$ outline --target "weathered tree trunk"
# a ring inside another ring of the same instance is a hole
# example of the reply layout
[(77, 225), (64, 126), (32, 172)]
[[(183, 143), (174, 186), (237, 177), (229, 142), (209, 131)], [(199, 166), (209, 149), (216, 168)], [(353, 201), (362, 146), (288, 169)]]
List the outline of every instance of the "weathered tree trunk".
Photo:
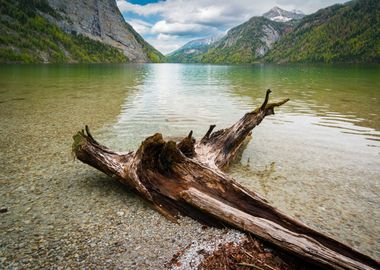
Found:
[(192, 136), (192, 132), (179, 143), (172, 141), (164, 141), (162, 135), (158, 133), (146, 139), (136, 152), (117, 153), (100, 144), (92, 137), (87, 126), (85, 131), (78, 132), (74, 137), (73, 151), (78, 159), (113, 177), (132, 188), (142, 197), (151, 203), (153, 207), (166, 217), (173, 221), (177, 220), (179, 214), (186, 215), (209, 225), (218, 226), (226, 224), (255, 235), (283, 249), (318, 265), (340, 269), (380, 269), (380, 263), (327, 236), (320, 233), (289, 217), (270, 205), (266, 200), (255, 193), (243, 187), (223, 171), (234, 157), (246, 138), (251, 132), (267, 115), (274, 114), (274, 108), (287, 102), (288, 98), (278, 103), (268, 103), (270, 90), (268, 90), (263, 104), (255, 110), (246, 114), (231, 127), (213, 132), (215, 125), (211, 126), (204, 137), (197, 143)]

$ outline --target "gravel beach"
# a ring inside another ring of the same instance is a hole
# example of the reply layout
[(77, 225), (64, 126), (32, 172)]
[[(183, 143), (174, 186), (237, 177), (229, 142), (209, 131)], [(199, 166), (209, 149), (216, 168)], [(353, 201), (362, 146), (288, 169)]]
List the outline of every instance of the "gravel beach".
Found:
[[(110, 101), (102, 114), (97, 113), (96, 106), (81, 106), (82, 102), (98, 102), (104, 95), (95, 95), (95, 99), (85, 100), (73, 95), (70, 106), (65, 106), (57, 110), (53, 109), (60, 106), (60, 100), (55, 97), (38, 100), (37, 108), (27, 100), (9, 100), (5, 103), (0, 104), (1, 113), (8, 117), (1, 122), (0, 135), (0, 161), (2, 165), (0, 174), (0, 269), (163, 269), (165, 263), (169, 262), (175, 253), (192, 243), (215, 239), (230, 239), (236, 232), (203, 227), (199, 223), (188, 218), (181, 218), (178, 225), (167, 220), (124, 186), (113, 179), (74, 159), (71, 153), (72, 136), (83, 123), (87, 123), (95, 130), (108, 130), (101, 126), (116, 114), (120, 105), (118, 100)], [(100, 140), (112, 145), (104, 133)], [(27, 113), (34, 109), (34, 114)], [(71, 113), (75, 108), (76, 114)]]
[[(6, 192), (1, 202), (7, 207), (8, 211), (1, 214), (1, 265), (0, 269), (75, 269), (80, 268), (99, 269), (161, 269), (165, 263), (169, 261), (176, 252), (193, 242), (213, 239), (230, 239), (231, 235), (224, 230), (203, 227), (198, 223), (188, 218), (181, 218), (179, 224), (172, 223), (153, 210), (144, 202), (117, 182), (81, 164), (68, 161), (66, 173), (62, 175), (57, 172), (56, 177), (49, 177), (43, 178), (49, 185), (42, 185), (28, 180), (29, 185), (24, 185)], [(73, 173), (78, 166), (82, 167), (81, 173)], [(66, 175), (74, 178), (61, 178)]]

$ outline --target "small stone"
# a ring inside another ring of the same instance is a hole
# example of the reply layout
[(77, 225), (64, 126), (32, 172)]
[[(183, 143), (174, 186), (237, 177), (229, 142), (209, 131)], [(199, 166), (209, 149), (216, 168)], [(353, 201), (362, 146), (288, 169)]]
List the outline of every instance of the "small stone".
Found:
[(122, 211), (120, 211), (116, 213), (118, 214), (116, 215), (120, 216), (124, 216), (125, 213)]
[(8, 212), (8, 208), (4, 207), (1, 207), (0, 209), (0, 213), (4, 213)]

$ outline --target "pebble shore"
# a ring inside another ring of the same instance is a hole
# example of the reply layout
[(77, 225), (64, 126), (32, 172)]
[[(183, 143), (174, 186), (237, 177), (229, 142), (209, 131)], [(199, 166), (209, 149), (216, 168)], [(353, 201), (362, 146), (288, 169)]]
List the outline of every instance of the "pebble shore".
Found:
[[(218, 243), (232, 236), (224, 230), (203, 227), (199, 223), (188, 218), (181, 218), (179, 224), (172, 223), (156, 212), (146, 203), (116, 181), (78, 162), (67, 161), (65, 175), (70, 177), (63, 179), (61, 174), (52, 175), (48, 173), (40, 177), (38, 183), (33, 181), (38, 179), (32, 177), (22, 185), (6, 192), (1, 203), (8, 208), (6, 212), (1, 213), (0, 252), (0, 269), (7, 269), (128, 269), (162, 269), (167, 262), (171, 260), (174, 254), (188, 245), (195, 242), (200, 242), (212, 239), (219, 239)], [(3, 185), (2, 189), (8, 187)]]
[[(165, 264), (171, 260), (174, 254), (194, 241), (202, 242), (206, 239), (227, 237), (226, 230), (207, 228), (188, 218), (181, 218), (178, 224), (170, 222), (154, 210), (145, 202), (117, 181), (74, 159), (71, 153), (72, 135), (85, 123), (92, 127), (99, 140), (114, 149), (118, 144), (108, 132), (103, 133), (98, 130), (107, 130), (102, 123), (110, 121), (119, 110), (118, 98), (107, 102), (111, 112), (99, 114), (96, 106), (90, 106), (92, 101), (96, 104), (93, 93), (88, 99), (72, 98), (70, 106), (60, 107), (60, 100), (55, 97), (50, 99), (45, 98), (32, 102), (16, 101), (9, 105), (0, 106), (0, 111), (4, 116), (0, 125), (0, 269), (163, 269)], [(105, 97), (94, 95), (101, 100)]]

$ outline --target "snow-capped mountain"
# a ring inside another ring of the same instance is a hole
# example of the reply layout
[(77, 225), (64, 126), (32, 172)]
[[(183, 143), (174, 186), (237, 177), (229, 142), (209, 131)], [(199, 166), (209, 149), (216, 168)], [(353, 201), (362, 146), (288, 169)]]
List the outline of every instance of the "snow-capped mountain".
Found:
[(180, 49), (193, 49), (201, 47), (208, 46), (214, 43), (220, 39), (222, 37), (220, 36), (215, 36), (207, 38), (199, 39), (198, 39), (190, 41), (181, 47)]
[(188, 62), (195, 61), (194, 59), (199, 55), (206, 52), (210, 46), (217, 42), (217, 41), (221, 39), (222, 35), (216, 35), (218, 36), (214, 36), (207, 38), (192, 40), (187, 43), (180, 48), (173, 52), (168, 55), (167, 56), (169, 61), (172, 62)]
[(280, 8), (276, 6), (267, 12), (263, 14), (263, 17), (265, 17), (273, 21), (281, 22), (285, 22), (289, 21), (293, 19), (300, 19), (306, 15), (301, 11), (297, 10), (287, 11)]

